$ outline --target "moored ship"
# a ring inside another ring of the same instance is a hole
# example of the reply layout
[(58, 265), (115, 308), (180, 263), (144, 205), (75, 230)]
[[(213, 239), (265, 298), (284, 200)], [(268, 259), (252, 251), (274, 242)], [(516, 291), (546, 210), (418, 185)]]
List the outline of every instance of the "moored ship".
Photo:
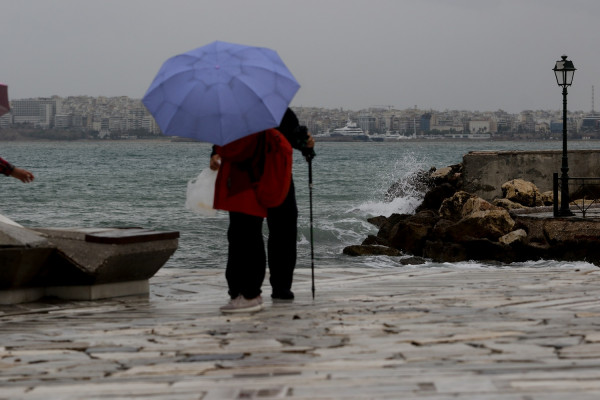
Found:
[(355, 140), (362, 140), (366, 141), (370, 140), (370, 136), (366, 133), (354, 122), (349, 119), (344, 127), (334, 129), (330, 134), (330, 137), (346, 137), (351, 138)]

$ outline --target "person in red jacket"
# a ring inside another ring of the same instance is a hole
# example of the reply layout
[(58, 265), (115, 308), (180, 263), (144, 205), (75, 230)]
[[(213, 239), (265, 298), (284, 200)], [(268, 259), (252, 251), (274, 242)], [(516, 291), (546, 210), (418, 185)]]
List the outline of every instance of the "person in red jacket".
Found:
[(34, 175), (30, 172), (24, 169), (13, 166), (12, 164), (0, 157), (0, 173), (1, 173), (7, 176), (11, 176), (22, 181), (22, 182), (27, 183), (34, 181)]
[[(257, 201), (249, 172), (256, 167), (256, 161), (253, 157), (259, 138), (258, 133), (241, 139), (222, 147), (214, 146), (210, 166), (212, 170), (219, 170), (215, 191), (215, 208), (229, 211), (230, 222), (227, 235), (229, 244), (226, 274), (231, 301), (220, 309), (223, 313), (252, 312), (262, 309), (261, 287), (266, 273), (266, 256), (262, 232), (263, 220), (266, 216), (269, 229), (268, 254), (270, 281), (273, 291), (271, 297), (275, 300), (292, 300), (294, 295), (291, 289), (296, 259), (297, 229), (297, 209), (293, 181), (284, 202), (279, 206), (271, 208), (265, 208)], [(314, 139), (304, 130), (305, 139), (299, 140), (295, 137), (298, 121), (294, 113), (288, 109), (278, 130), (289, 140), (293, 147), (303, 150), (303, 154), (313, 156)]]

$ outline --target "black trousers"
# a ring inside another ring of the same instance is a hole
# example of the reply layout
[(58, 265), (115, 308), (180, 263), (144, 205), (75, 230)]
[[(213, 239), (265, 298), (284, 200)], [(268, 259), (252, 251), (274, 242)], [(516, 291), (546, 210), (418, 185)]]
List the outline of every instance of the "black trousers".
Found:
[[(226, 270), (226, 277), (228, 284), (230, 297), (235, 298), (241, 294), (246, 298), (253, 298), (261, 294), (261, 287), (264, 280), (266, 269), (266, 255), (262, 232), (263, 218), (242, 213), (229, 212), (230, 223), (228, 230), (228, 260)], [(286, 291), (291, 289), (296, 261), (297, 231), (297, 224), (298, 212), (296, 203), (294, 185), (292, 180), (287, 197), (280, 206), (269, 209), (267, 215), (267, 223), (269, 230), (268, 245), (268, 262), (270, 274), (270, 283), (274, 292)]]

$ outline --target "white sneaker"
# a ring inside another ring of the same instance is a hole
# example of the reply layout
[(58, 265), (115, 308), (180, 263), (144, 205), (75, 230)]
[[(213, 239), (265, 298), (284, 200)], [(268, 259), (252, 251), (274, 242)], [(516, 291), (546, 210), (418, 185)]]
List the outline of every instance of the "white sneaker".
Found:
[(263, 307), (263, 301), (260, 295), (252, 299), (247, 299), (240, 295), (236, 298), (231, 300), (227, 305), (220, 307), (220, 311), (223, 313), (234, 313), (255, 312), (260, 311)]

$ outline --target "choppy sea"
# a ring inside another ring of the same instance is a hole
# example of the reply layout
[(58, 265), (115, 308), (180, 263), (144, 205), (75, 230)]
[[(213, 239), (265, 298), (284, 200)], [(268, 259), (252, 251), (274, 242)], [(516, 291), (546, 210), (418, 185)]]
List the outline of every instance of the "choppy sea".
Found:
[[(179, 248), (164, 267), (193, 268), (222, 268), (226, 261), (228, 215), (222, 211), (212, 218), (196, 214), (184, 208), (187, 182), (197, 176), (209, 163), (210, 145), (204, 143), (157, 141), (93, 141), (89, 142), (0, 142), (0, 156), (34, 173), (36, 178), (32, 184), (24, 184), (14, 179), (0, 176), (0, 213), (27, 227), (141, 227), (158, 230), (175, 230), (181, 233)], [(400, 142), (370, 143), (316, 143), (317, 156), (313, 161), (313, 216), (315, 268), (335, 266), (357, 266), (377, 268), (401, 267), (398, 258), (380, 256), (355, 258), (341, 254), (344, 247), (360, 243), (368, 234), (376, 234), (377, 229), (366, 221), (371, 216), (413, 212), (422, 199), (422, 194), (407, 186), (405, 196), (386, 203), (383, 196), (392, 183), (400, 181), (408, 185), (410, 175), (421, 169), (439, 168), (461, 162), (463, 154), (476, 150), (562, 149), (561, 141), (516, 142), (468, 141), (419, 141), (408, 140)], [(308, 168), (300, 154), (295, 152), (294, 177), (299, 211), (298, 268), (311, 267)], [(596, 268), (585, 262), (567, 263), (550, 260), (539, 260), (521, 264), (535, 268), (562, 267)], [(442, 264), (458, 268), (511, 268), (477, 262)], [(569, 149), (599, 148), (600, 143), (592, 141), (570, 141)], [(403, 268), (428, 268), (443, 265), (436, 262)]]

